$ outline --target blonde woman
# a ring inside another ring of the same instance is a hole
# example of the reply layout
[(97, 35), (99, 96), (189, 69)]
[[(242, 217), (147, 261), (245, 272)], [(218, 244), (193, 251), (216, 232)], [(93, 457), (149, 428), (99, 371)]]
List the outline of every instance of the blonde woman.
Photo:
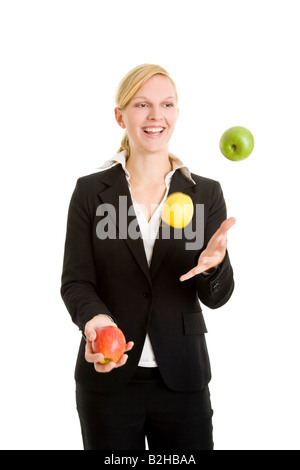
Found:
[[(229, 300), (234, 288), (233, 273), (227, 250), (227, 232), (235, 222), (234, 218), (226, 219), (226, 208), (220, 183), (191, 173), (181, 160), (169, 153), (169, 144), (178, 116), (178, 98), (175, 84), (165, 69), (157, 65), (145, 64), (130, 71), (120, 83), (116, 97), (115, 117), (118, 124), (125, 132), (121, 147), (115, 156), (104, 163), (102, 171), (78, 179), (69, 208), (61, 293), (72, 319), (84, 334), (80, 346), (75, 373), (77, 404), (85, 450), (145, 450), (145, 438), (151, 451), (176, 450), (213, 450), (212, 411), (208, 385), (212, 377), (205, 338), (206, 329), (201, 304), (213, 309), (222, 306)], [(96, 328), (116, 324), (124, 333), (128, 341), (126, 351), (118, 363), (100, 364), (101, 354), (93, 354), (91, 345), (96, 336)], [(161, 222), (161, 209), (167, 195), (175, 192), (181, 192), (191, 197), (195, 208), (194, 215), (188, 230), (170, 228)]]

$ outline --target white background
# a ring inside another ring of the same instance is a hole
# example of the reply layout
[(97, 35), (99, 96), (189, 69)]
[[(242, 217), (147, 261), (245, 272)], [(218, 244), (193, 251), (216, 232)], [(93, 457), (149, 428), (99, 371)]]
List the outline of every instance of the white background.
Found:
[[(1, 217), (1, 389), (0, 445), (2, 449), (82, 449), (81, 438), (75, 403), (73, 373), (80, 334), (72, 323), (59, 294), (67, 211), (71, 195), (78, 177), (97, 171), (97, 167), (118, 149), (123, 132), (114, 121), (114, 94), (120, 80), (132, 67), (146, 62), (157, 63), (166, 68), (177, 83), (179, 94), (180, 118), (170, 147), (194, 172), (221, 181), (229, 214), (238, 219), (229, 236), (229, 250), (235, 273), (236, 289), (229, 303), (217, 311), (204, 310), (209, 332), (207, 337), (213, 371), (211, 390), (214, 411), (215, 445), (217, 450), (251, 450), (300, 449), (299, 308), (299, 175), (299, 86), (300, 2), (291, 0), (179, 0), (153, 0), (146, 2), (135, 0), (73, 0), (29, 1), (1, 0), (0, 8)], [(219, 151), (218, 144), (222, 133), (234, 124), (250, 128), (255, 138), (255, 148), (249, 159), (237, 163), (226, 160)]]

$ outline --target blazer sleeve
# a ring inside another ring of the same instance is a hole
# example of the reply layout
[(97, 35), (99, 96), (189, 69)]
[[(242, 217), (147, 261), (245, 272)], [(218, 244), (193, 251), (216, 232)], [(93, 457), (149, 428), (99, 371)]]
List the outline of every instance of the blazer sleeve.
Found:
[[(201, 274), (197, 276), (197, 289), (199, 298), (202, 303), (210, 308), (215, 309), (224, 305), (230, 298), (234, 289), (234, 285), (233, 270), (230, 262), (228, 250), (224, 259), (212, 274)], [(211, 202), (208, 208), (208, 214), (205, 227), (204, 245), (203, 250), (204, 250), (213, 234), (217, 231), (221, 224), (227, 217), (227, 213), (225, 201), (220, 183), (215, 182), (211, 198)]]
[(114, 318), (106, 306), (99, 297), (97, 293), (96, 271), (94, 259), (93, 246), (93, 220), (88, 205), (81, 178), (77, 182), (77, 183), (71, 199), (68, 214), (64, 257), (61, 288), (61, 295), (73, 321), (79, 328), (83, 332), (87, 322), (95, 316), (99, 314), (106, 314)]

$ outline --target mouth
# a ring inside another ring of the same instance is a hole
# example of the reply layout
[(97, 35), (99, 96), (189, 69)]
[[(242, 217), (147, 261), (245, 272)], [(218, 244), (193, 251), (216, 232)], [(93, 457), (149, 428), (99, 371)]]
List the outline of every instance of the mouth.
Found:
[(166, 128), (157, 126), (158, 127), (147, 127), (143, 128), (143, 132), (149, 136), (151, 136), (155, 137), (159, 136), (164, 132)]

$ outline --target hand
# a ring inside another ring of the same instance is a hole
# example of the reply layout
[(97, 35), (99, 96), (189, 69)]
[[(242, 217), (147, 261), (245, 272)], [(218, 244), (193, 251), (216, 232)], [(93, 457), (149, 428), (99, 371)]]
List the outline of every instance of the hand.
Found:
[[(100, 373), (107, 373), (114, 369), (122, 366), (126, 364), (128, 358), (128, 354), (123, 354), (118, 363), (112, 361), (104, 365), (100, 364), (100, 361), (104, 359), (104, 356), (100, 353), (94, 354), (92, 348), (92, 343), (96, 338), (97, 333), (96, 332), (97, 329), (107, 326), (117, 326), (108, 316), (104, 315), (97, 315), (91, 320), (86, 324), (85, 328), (86, 344), (85, 353), (85, 357), (86, 361), (90, 363), (94, 363), (95, 370)], [(133, 348), (134, 344), (132, 341), (126, 344), (125, 352), (129, 351)]]
[(197, 266), (185, 274), (180, 277), (181, 282), (189, 279), (199, 274), (209, 270), (218, 266), (223, 260), (226, 254), (227, 244), (227, 233), (230, 228), (236, 223), (236, 219), (232, 217), (223, 222), (220, 227), (211, 238), (205, 250), (201, 254), (199, 258)]

